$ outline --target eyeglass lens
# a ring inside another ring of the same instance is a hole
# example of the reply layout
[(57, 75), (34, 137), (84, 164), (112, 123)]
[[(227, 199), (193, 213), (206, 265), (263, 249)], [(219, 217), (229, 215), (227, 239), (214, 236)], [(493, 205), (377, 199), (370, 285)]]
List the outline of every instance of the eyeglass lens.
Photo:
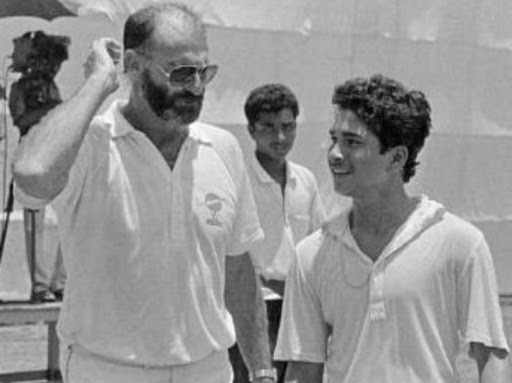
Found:
[(214, 65), (208, 65), (204, 67), (192, 66), (181, 66), (173, 69), (169, 74), (169, 79), (171, 83), (177, 84), (181, 84), (188, 83), (194, 80), (197, 72), (201, 81), (205, 83), (210, 82), (217, 70), (217, 67)]

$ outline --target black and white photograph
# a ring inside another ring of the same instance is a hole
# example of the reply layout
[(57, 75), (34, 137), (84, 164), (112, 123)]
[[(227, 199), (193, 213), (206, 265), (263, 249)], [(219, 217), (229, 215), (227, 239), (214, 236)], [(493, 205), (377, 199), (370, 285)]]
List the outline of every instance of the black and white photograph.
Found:
[(505, 0), (257, 0), (0, 0), (0, 383), (512, 383), (512, 141), (512, 2)]

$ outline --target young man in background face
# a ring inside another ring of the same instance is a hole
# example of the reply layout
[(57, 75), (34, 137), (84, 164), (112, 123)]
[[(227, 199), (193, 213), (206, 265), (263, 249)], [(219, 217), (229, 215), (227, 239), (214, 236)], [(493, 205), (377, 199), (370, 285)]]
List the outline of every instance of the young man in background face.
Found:
[[(256, 203), (260, 222), (265, 235), (264, 241), (257, 244), (253, 252), (253, 259), (262, 282), (263, 294), (266, 301), (269, 326), (269, 339), (272, 351), (274, 347), (280, 322), (282, 302), (286, 277), (290, 266), (295, 257), (295, 246), (298, 241), (319, 228), (324, 218), (324, 214), (315, 177), (308, 169), (287, 159), (288, 154), (292, 150), (297, 133), (297, 117), (299, 113), (299, 107), (296, 97), (290, 89), (281, 84), (267, 84), (251, 90), (244, 107), (248, 123), (248, 131), (255, 144), (255, 150), (248, 155), (248, 172)], [(236, 357), (236, 350), (232, 350), (231, 355), (235, 373), (235, 382), (247, 382), (246, 374), (242, 365)], [(275, 362), (279, 382), (284, 378), (285, 363)]]

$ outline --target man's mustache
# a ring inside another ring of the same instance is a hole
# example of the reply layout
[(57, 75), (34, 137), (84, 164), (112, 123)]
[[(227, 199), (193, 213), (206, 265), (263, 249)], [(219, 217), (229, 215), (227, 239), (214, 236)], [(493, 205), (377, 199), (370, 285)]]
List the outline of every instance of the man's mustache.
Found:
[(204, 94), (200, 94), (198, 95), (188, 91), (184, 90), (174, 94), (172, 97), (174, 99), (183, 99), (190, 102), (196, 101), (202, 101), (204, 97)]

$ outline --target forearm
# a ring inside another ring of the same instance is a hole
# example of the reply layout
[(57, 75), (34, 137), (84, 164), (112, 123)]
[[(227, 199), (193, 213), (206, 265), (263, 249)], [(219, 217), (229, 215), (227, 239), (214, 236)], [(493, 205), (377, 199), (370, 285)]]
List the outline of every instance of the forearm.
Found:
[(495, 355), (491, 353), (485, 365), (482, 369), (480, 375), (480, 383), (507, 383), (512, 382), (512, 360), (509, 354), (506, 358), (500, 358)]
[(321, 383), (323, 379), (324, 365), (321, 363), (314, 363), (306, 362), (290, 361), (287, 367), (285, 379), (285, 383)]
[(266, 307), (261, 292), (260, 284), (250, 260), (248, 260), (249, 266), (244, 266), (245, 271), (237, 270), (228, 271), (233, 275), (227, 278), (229, 282), (226, 287), (226, 304), (233, 317), (237, 335), (237, 342), (242, 355), (249, 371), (254, 372), (258, 370), (267, 369), (271, 369), (271, 358), (268, 339), (267, 320)]
[(40, 122), (40, 121), (49, 111), (55, 107), (55, 103), (51, 105), (46, 105), (41, 107), (37, 109), (28, 110), (20, 116), (14, 120), (14, 125), (20, 129), (21, 135), (28, 131), (31, 127)]
[(109, 76), (102, 73), (96, 73), (87, 79), (76, 94), (67, 101), (55, 107), (37, 124), (24, 136), (17, 150), (13, 164), (13, 175), (18, 186), (25, 192), (36, 197), (46, 199), (54, 197), (66, 184), (69, 171), (75, 159), (89, 125), (97, 110), (109, 94), (108, 88)]
[(477, 342), (471, 342), (469, 355), (475, 360), (479, 375), (479, 383), (503, 383), (512, 381), (512, 364), (510, 355), (504, 349), (488, 347), (481, 343)]
[[(247, 295), (247, 303), (241, 306), (236, 319), (235, 320), (237, 332), (237, 341), (249, 371), (253, 371), (271, 368), (271, 357), (269, 348), (266, 307), (256, 277), (253, 284), (256, 290)], [(251, 298), (253, 303), (248, 302)]]

